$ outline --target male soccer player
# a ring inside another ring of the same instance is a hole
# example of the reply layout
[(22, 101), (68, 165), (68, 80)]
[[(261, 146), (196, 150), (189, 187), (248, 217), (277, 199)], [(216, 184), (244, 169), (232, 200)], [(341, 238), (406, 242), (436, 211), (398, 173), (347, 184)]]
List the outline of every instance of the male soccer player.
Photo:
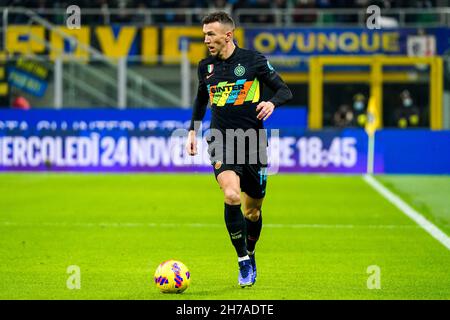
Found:
[[(239, 273), (238, 282), (241, 287), (252, 286), (256, 280), (255, 245), (260, 235), (262, 224), (261, 208), (265, 194), (267, 175), (267, 163), (266, 154), (267, 142), (262, 122), (270, 116), (276, 107), (292, 99), (292, 93), (264, 56), (257, 52), (240, 48), (233, 42), (234, 22), (228, 14), (223, 12), (216, 12), (208, 15), (202, 20), (204, 37), (204, 41), (211, 55), (198, 64), (198, 76), (199, 82), (197, 96), (194, 103), (191, 124), (186, 146), (187, 153), (192, 156), (197, 153), (196, 131), (205, 114), (208, 100), (212, 110), (211, 129), (223, 134), (225, 140), (221, 141), (216, 134), (213, 141), (208, 141), (208, 148), (216, 179), (224, 195), (225, 208), (224, 213), (226, 226), (238, 256)], [(263, 83), (275, 93), (269, 101), (261, 101)], [(247, 144), (253, 132), (257, 140)], [(241, 190), (244, 207), (244, 212), (241, 211)], [(258, 153), (256, 159), (251, 155)], [(241, 141), (246, 146), (242, 149)]]

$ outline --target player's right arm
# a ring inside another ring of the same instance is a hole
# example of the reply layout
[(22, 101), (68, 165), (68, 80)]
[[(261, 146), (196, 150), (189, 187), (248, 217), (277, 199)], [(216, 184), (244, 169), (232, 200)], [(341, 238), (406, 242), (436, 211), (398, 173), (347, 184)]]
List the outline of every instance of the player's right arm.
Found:
[(203, 78), (202, 68), (202, 64), (199, 62), (198, 71), (198, 81), (199, 81), (197, 94), (194, 103), (193, 107), (193, 111), (186, 146), (186, 150), (189, 155), (193, 156), (197, 154), (197, 150), (196, 131), (199, 127), (199, 123), (203, 120), (204, 115), (205, 115), (209, 97), (206, 85)]

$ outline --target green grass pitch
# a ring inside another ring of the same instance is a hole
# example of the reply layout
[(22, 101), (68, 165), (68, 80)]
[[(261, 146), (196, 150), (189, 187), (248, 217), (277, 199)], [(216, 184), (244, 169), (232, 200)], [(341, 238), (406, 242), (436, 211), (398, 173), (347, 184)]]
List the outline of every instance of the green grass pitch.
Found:
[[(307, 175), (277, 175), (269, 177), (267, 195), (263, 208), (264, 226), (257, 248), (258, 280), (254, 287), (242, 289), (237, 286), (237, 260), (224, 225), (222, 195), (212, 175), (155, 175), (1, 174), (0, 179), (0, 299), (314, 299), (450, 299), (450, 251), (377, 193), (359, 176)], [(379, 180), (445, 232), (450, 235), (450, 178), (427, 176), (379, 176)], [(160, 294), (153, 283), (153, 274), (159, 263), (170, 258), (178, 259), (189, 267), (192, 277), (191, 287), (181, 295)], [(69, 265), (79, 266), (81, 274), (81, 289), (69, 290), (66, 285)], [(380, 289), (368, 289), (368, 266), (379, 266)]]

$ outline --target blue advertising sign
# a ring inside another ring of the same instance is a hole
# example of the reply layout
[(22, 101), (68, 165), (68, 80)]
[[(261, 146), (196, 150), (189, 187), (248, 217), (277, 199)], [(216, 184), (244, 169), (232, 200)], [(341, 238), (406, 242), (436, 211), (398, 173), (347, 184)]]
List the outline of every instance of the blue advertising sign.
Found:
[[(17, 110), (8, 110), (0, 111), (0, 170), (38, 171), (43, 170), (57, 171), (126, 172), (144, 171), (156, 172), (211, 171), (211, 165), (203, 132), (199, 138), (199, 155), (190, 158), (184, 151), (185, 139), (190, 122), (191, 110), (173, 109), (160, 110), (32, 110), (25, 112)], [(366, 138), (363, 130), (326, 131), (314, 132), (306, 131), (306, 108), (279, 108), (267, 122), (267, 128), (269, 135), (269, 151), (271, 168), (280, 172), (361, 172), (365, 170)], [(204, 130), (209, 127), (209, 112), (204, 121)]]
[(26, 58), (20, 57), (14, 64), (8, 67), (8, 79), (9, 85), (17, 88), (21, 90), (37, 97), (43, 97), (48, 86), (49, 69), (46, 66), (38, 61), (32, 60)]
[[(30, 110), (0, 110), (0, 171), (65, 171), (88, 172), (211, 172), (212, 168), (207, 150), (205, 131), (209, 126), (210, 113), (205, 118), (203, 131), (199, 132), (198, 153), (195, 157), (188, 156), (184, 149), (191, 110), (173, 109), (147, 110)], [(364, 129), (335, 129), (311, 131), (306, 128), (306, 108), (279, 108), (267, 122), (266, 128), (269, 136), (269, 173), (284, 172), (353, 173), (366, 173), (367, 161), (368, 138)], [(450, 131), (410, 130), (379, 130), (375, 137), (375, 173), (409, 173), (450, 174)]]
[(32, 75), (26, 72), (20, 70), (14, 67), (10, 67), (9, 72), (8, 81), (10, 85), (26, 92), (37, 97), (43, 97), (48, 86), (48, 82)]
[(438, 131), (414, 129), (410, 130), (386, 129), (376, 133), (375, 153), (381, 155), (378, 160), (378, 166), (375, 172), (382, 173), (404, 174), (409, 173), (432, 174), (450, 174), (450, 130), (446, 130)]

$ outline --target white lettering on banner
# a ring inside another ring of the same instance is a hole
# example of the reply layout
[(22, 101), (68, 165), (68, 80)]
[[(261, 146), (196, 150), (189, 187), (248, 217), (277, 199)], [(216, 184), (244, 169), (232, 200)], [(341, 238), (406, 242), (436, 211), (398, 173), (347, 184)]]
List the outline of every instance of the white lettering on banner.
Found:
[(10, 137), (4, 137), (2, 140), (2, 146), (1, 150), (2, 152), (1, 161), (4, 166), (11, 166), (12, 164), (12, 162), (10, 158), (9, 159), (9, 154), (12, 154), (12, 151), (10, 145), (12, 142), (12, 138)]
[(279, 153), (280, 151), (280, 166), (287, 167), (291, 167), (295, 166), (295, 160), (291, 158), (294, 153), (294, 149), (293, 149), (292, 145), (295, 144), (296, 140), (294, 137), (286, 137), (288, 138), (283, 138), (281, 139), (280, 148)]
[(72, 126), (74, 130), (79, 130), (83, 131), (88, 129), (88, 125), (87, 122), (83, 121), (77, 121), (73, 123)]
[[(186, 137), (181, 136), (163, 137), (159, 136), (139, 137), (122, 137), (116, 138), (109, 136), (100, 137), (99, 133), (92, 133), (87, 136), (51, 137), (53, 136), (36, 137), (8, 136), (0, 137), (0, 167), (12, 167), (25, 166), (36, 167), (44, 164), (48, 166), (61, 167), (78, 167), (99, 166), (104, 167), (123, 166), (140, 167), (210, 165), (208, 146), (205, 139), (198, 140), (198, 154), (194, 157), (188, 156), (184, 149)], [(291, 136), (284, 137), (271, 137), (269, 141), (269, 165), (278, 167), (291, 168), (298, 166), (314, 168), (331, 166), (338, 167), (350, 168), (356, 165), (358, 158), (356, 146), (357, 140), (353, 137), (333, 137), (328, 148), (320, 137), (316, 136), (298, 138)]]
[(113, 138), (109, 137), (106, 137), (101, 140), (101, 148), (105, 150), (104, 151), (101, 156), (101, 166), (110, 167), (114, 165), (114, 163), (112, 159), (114, 148), (114, 146), (115, 142)]
[(33, 136), (28, 138), (27, 153), (27, 159), (28, 165), (34, 167), (39, 165), (41, 160), (39, 155), (40, 145), (41, 140), (37, 137)]
[(20, 165), (24, 166), (27, 164), (26, 153), (26, 139), (23, 137), (16, 137), (13, 141), (13, 165), (16, 166), (20, 166)]
[(321, 167), (328, 167), (330, 164), (336, 167), (340, 167), (342, 166), (348, 168), (355, 166), (357, 160), (356, 139), (352, 137), (337, 137), (333, 138), (329, 149), (323, 148), (323, 141), (318, 137), (313, 136), (311, 137), (303, 137), (298, 140), (297, 145), (299, 153), (299, 164), (303, 167), (310, 167), (314, 168)]
[(173, 164), (176, 166), (181, 166), (186, 165), (186, 162), (187, 158), (183, 156), (187, 153), (184, 151), (184, 147), (180, 142), (181, 139), (177, 137), (178, 138), (171, 137), (169, 140), (169, 157), (172, 158)]
[(54, 138), (47, 136), (42, 138), (41, 143), (41, 161), (44, 163), (49, 164), (54, 161), (54, 160), (56, 156), (56, 150), (54, 140)]
[(90, 139), (86, 137), (80, 137), (78, 140), (78, 148), (75, 150), (77, 151), (76, 156), (77, 161), (79, 166), (88, 166), (93, 162), (92, 159), (93, 150), (91, 150), (92, 144)]
[(357, 151), (355, 147), (356, 143), (356, 139), (352, 137), (346, 137), (348, 138), (343, 138), (342, 149), (342, 161), (344, 166), (347, 167), (352, 167), (356, 164), (357, 160)]
[(114, 155), (114, 159), (116, 163), (120, 164), (122, 166), (126, 166), (128, 162), (128, 139), (124, 137), (120, 137), (118, 141), (116, 150)]
[(120, 137), (117, 142), (111, 137), (104, 137), (100, 143), (103, 150), (104, 148), (104, 152), (102, 152), (100, 160), (101, 166), (111, 167), (115, 165), (116, 163), (122, 165), (120, 166), (125, 166), (128, 162), (128, 141), (126, 137)]
[(75, 144), (77, 143), (78, 139), (77, 137), (67, 137), (65, 143), (65, 154), (66, 164), (69, 166), (76, 166), (77, 164), (77, 159), (73, 158), (76, 154), (76, 148)]
[[(27, 138), (19, 136), (9, 136), (0, 138), (0, 165), (7, 167), (22, 166), (28, 166), (35, 167), (43, 164), (57, 166), (61, 167), (66, 166), (76, 167), (77, 166), (98, 166), (99, 160), (99, 135), (94, 133), (87, 137), (68, 137), (64, 139), (60, 137), (52, 137), (48, 136), (40, 137), (32, 136)], [(122, 138), (117, 148), (115, 155), (116, 162), (123, 165), (127, 165), (127, 138)]]
[(23, 130), (27, 130), (28, 128), (28, 124), (24, 121), (19, 122), (17, 121), (11, 120), (7, 120), (5, 121), (0, 121), (0, 130), (14, 130), (18, 129)]
[(161, 139), (160, 139), (156, 137), (150, 137), (146, 140), (147, 144), (145, 146), (145, 154), (147, 157), (147, 163), (145, 163), (149, 166), (155, 166), (160, 162), (159, 158), (159, 153), (160, 149), (159, 144), (160, 146)]
[[(117, 129), (122, 130), (133, 131), (139, 129), (140, 131), (162, 129), (160, 130), (171, 131), (175, 129), (188, 129), (190, 125), (190, 120), (186, 121), (165, 120), (161, 121), (157, 120), (146, 120), (135, 123), (129, 120), (95, 120), (91, 121), (81, 120), (76, 120), (72, 122), (64, 121), (41, 120), (35, 123), (27, 123), (27, 121), (5, 120), (0, 120), (0, 130), (18, 130), (25, 131), (31, 129), (39, 131), (43, 130), (54, 131), (65, 131), (69, 130), (73, 131), (102, 130), (108, 130), (112, 131)], [(210, 122), (206, 120), (203, 124), (203, 128), (209, 128)]]
[(185, 143), (185, 139), (181, 137), (172, 137), (168, 138), (160, 137), (132, 137), (130, 140), (130, 166), (148, 166), (152, 167), (160, 165), (165, 166), (170, 166), (171, 164), (175, 166), (187, 166), (195, 164), (198, 165), (206, 165), (210, 163), (209, 157), (207, 153), (207, 145), (205, 140), (199, 145), (198, 154), (194, 157), (188, 156), (184, 150)]
[(92, 154), (92, 165), (94, 166), (98, 166), (99, 164), (99, 157), (100, 159), (99, 152), (100, 136), (98, 133), (94, 133), (89, 136), (91, 136), (92, 144), (91, 150)]
[(170, 140), (172, 139), (167, 139), (163, 137), (160, 137), (159, 144), (159, 151), (161, 159), (160, 163), (164, 166), (169, 166), (171, 162), (171, 153)]
[(24, 131), (27, 130), (28, 130), (28, 126), (27, 122), (23, 121), (22, 121), (19, 126), (19, 129)]
[(130, 164), (133, 166), (144, 166), (145, 164), (145, 149), (144, 145), (146, 142), (146, 138), (140, 138), (132, 137), (130, 140)]
[(57, 122), (53, 121), (54, 122), (45, 121), (47, 120), (42, 120), (37, 123), (36, 128), (38, 131), (45, 130), (56, 130), (58, 126)]
[(139, 130), (153, 130), (157, 128), (158, 126), (159, 121), (154, 120), (150, 120), (148, 121), (141, 121), (139, 124)]
[[(66, 162), (64, 158), (63, 151), (62, 153), (63, 147), (63, 142), (61, 137), (56, 137), (55, 141), (56, 157), (54, 162), (56, 166), (60, 166), (61, 167), (66, 165)], [(52, 164), (52, 161), (50, 160), (49, 164)]]

